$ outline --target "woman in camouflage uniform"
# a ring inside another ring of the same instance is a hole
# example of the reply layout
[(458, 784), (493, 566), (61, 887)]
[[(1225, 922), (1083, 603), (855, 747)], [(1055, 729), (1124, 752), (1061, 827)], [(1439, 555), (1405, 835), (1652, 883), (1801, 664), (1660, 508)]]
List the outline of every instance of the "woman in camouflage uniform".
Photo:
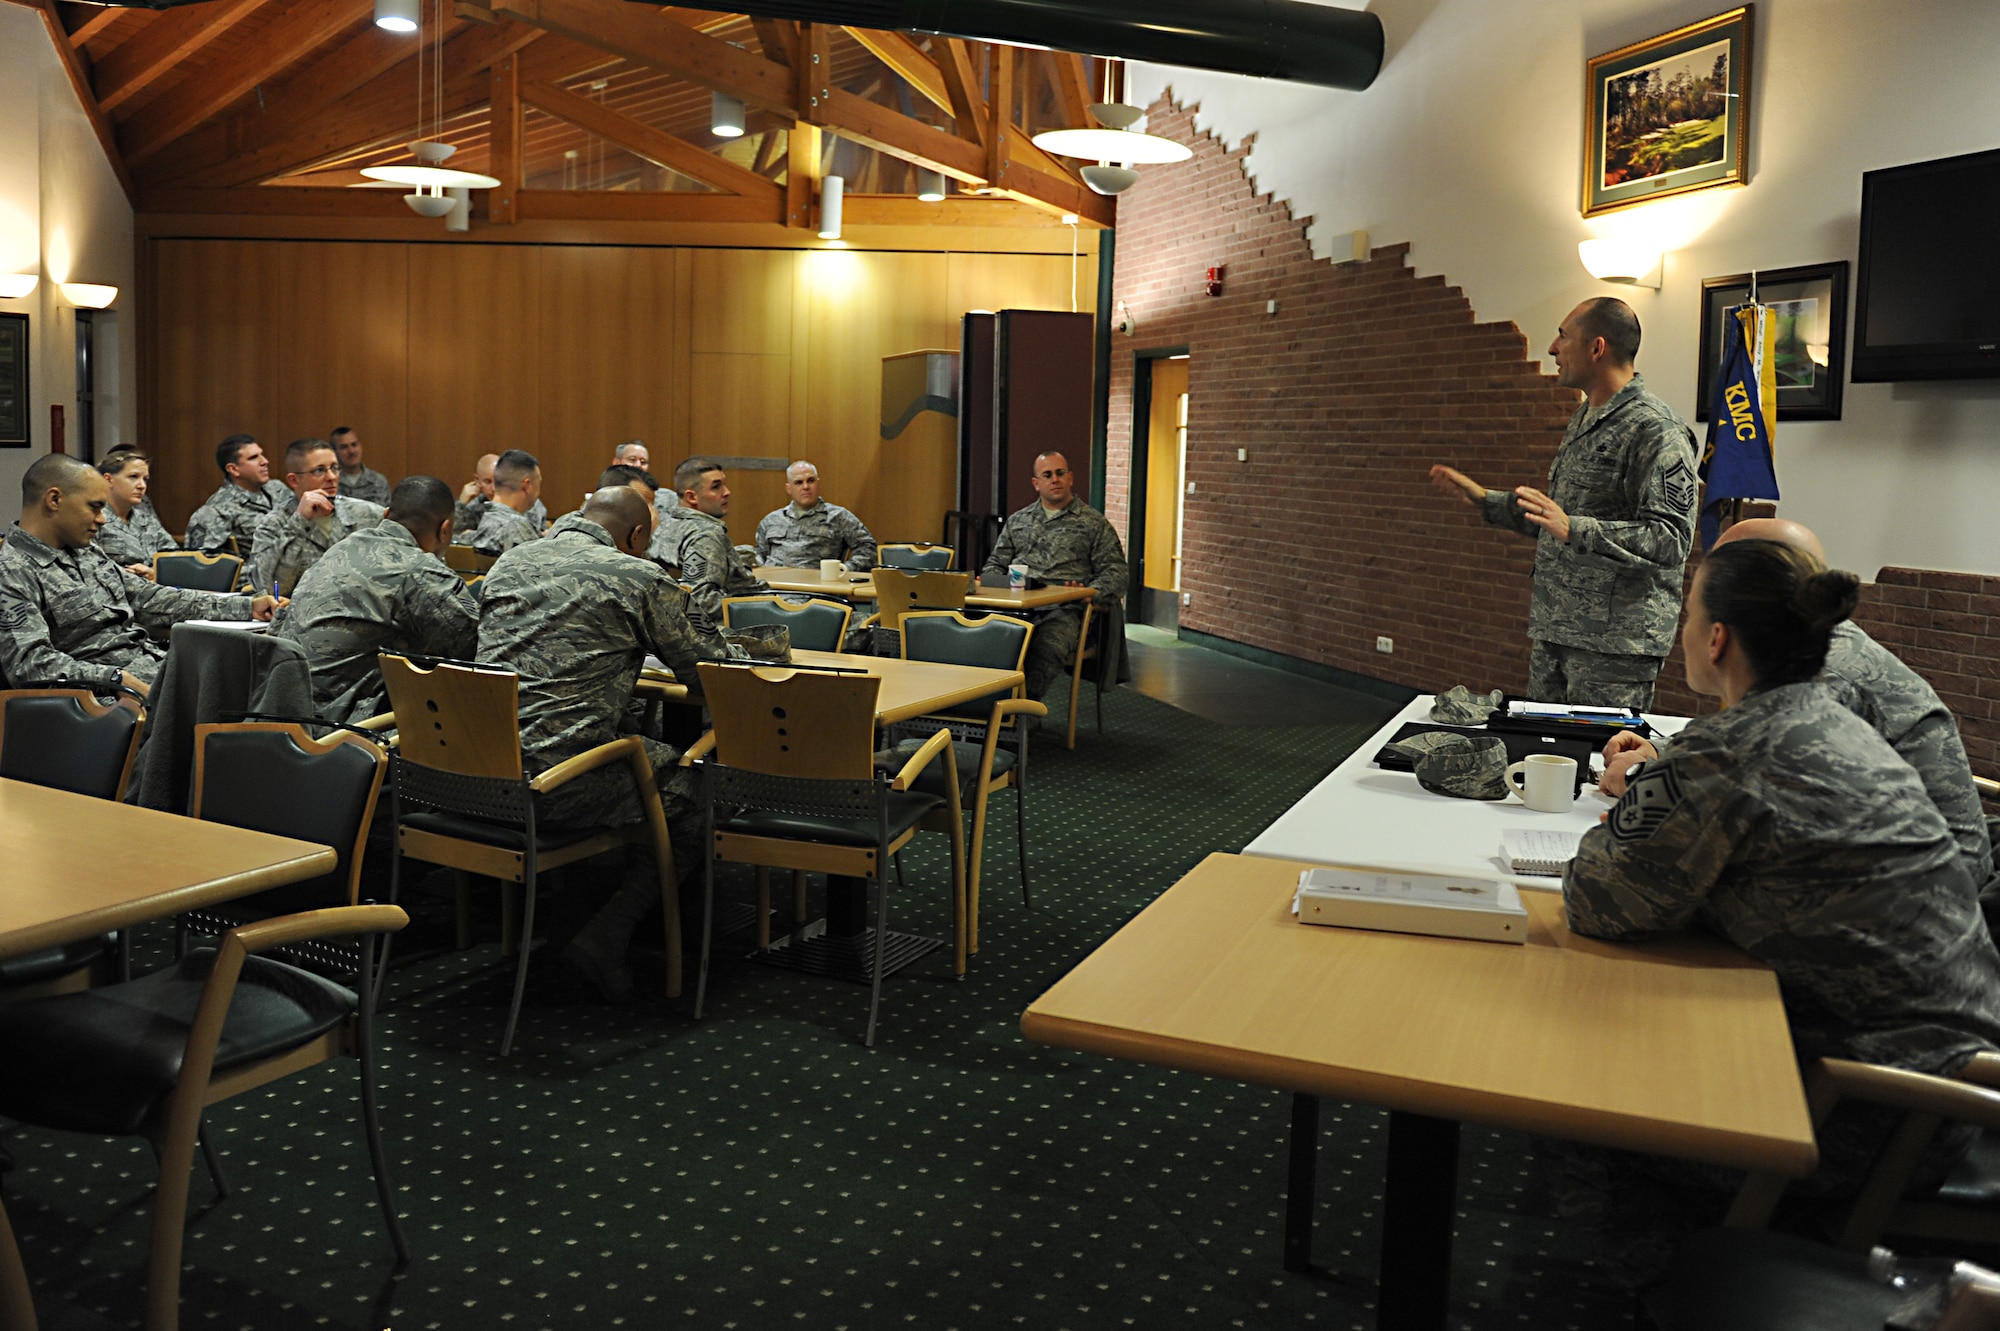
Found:
[(116, 562), (138, 576), (153, 579), (152, 558), (157, 551), (180, 549), (179, 543), (164, 528), (147, 499), (150, 469), (146, 456), (134, 449), (119, 448), (107, 455), (97, 466), (110, 485), (110, 500), (106, 520), (96, 536), (96, 544)]

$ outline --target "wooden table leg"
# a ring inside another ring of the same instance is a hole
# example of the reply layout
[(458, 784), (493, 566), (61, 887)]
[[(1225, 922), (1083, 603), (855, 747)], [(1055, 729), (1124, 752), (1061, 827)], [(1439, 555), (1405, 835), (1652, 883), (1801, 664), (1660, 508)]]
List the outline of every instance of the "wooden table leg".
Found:
[(36, 1331), (37, 1323), (29, 1285), (4, 1207), (0, 1207), (0, 1331)]
[(1380, 1331), (1443, 1331), (1447, 1315), (1455, 1205), (1459, 1125), (1457, 1121), (1392, 1110), (1390, 1118), (1380, 1263), (1377, 1325)]

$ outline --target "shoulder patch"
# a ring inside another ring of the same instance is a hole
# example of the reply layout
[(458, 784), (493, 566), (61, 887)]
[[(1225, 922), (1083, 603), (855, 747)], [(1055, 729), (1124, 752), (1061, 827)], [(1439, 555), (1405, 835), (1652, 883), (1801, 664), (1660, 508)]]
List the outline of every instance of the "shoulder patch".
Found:
[(1694, 473), (1683, 458), (1677, 458), (1662, 472), (1661, 483), (1666, 498), (1675, 508), (1684, 512), (1692, 510), (1696, 497), (1696, 479)]
[(1671, 764), (1650, 763), (1629, 786), (1626, 792), (1609, 814), (1607, 825), (1613, 837), (1621, 841), (1641, 841), (1649, 839), (1681, 803), (1684, 793), (1682, 785)]

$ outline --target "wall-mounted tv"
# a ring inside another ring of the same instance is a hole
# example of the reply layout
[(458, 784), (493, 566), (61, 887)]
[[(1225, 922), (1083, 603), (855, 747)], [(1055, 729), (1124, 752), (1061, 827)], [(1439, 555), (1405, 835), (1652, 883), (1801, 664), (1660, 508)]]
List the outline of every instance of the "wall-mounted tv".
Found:
[(1925, 379), (2000, 378), (2000, 149), (1868, 172), (1863, 177), (1857, 295), (1851, 377), (1856, 382)]

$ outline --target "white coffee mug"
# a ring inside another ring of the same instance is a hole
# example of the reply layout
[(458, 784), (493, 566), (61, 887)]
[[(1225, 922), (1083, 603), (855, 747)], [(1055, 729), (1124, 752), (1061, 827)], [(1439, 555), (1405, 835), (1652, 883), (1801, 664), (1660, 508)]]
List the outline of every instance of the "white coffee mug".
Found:
[(1017, 563), (1009, 565), (1008, 569), (1010, 589), (1018, 590), (1025, 589), (1029, 574), (1029, 570), (1026, 564)]
[(1575, 796), (1576, 763), (1573, 758), (1536, 752), (1506, 770), (1506, 779), (1528, 808), (1542, 812), (1561, 813), (1571, 810)]
[(819, 563), (820, 574), (824, 580), (831, 580), (842, 577), (846, 570), (843, 561), (836, 559), (822, 559)]

